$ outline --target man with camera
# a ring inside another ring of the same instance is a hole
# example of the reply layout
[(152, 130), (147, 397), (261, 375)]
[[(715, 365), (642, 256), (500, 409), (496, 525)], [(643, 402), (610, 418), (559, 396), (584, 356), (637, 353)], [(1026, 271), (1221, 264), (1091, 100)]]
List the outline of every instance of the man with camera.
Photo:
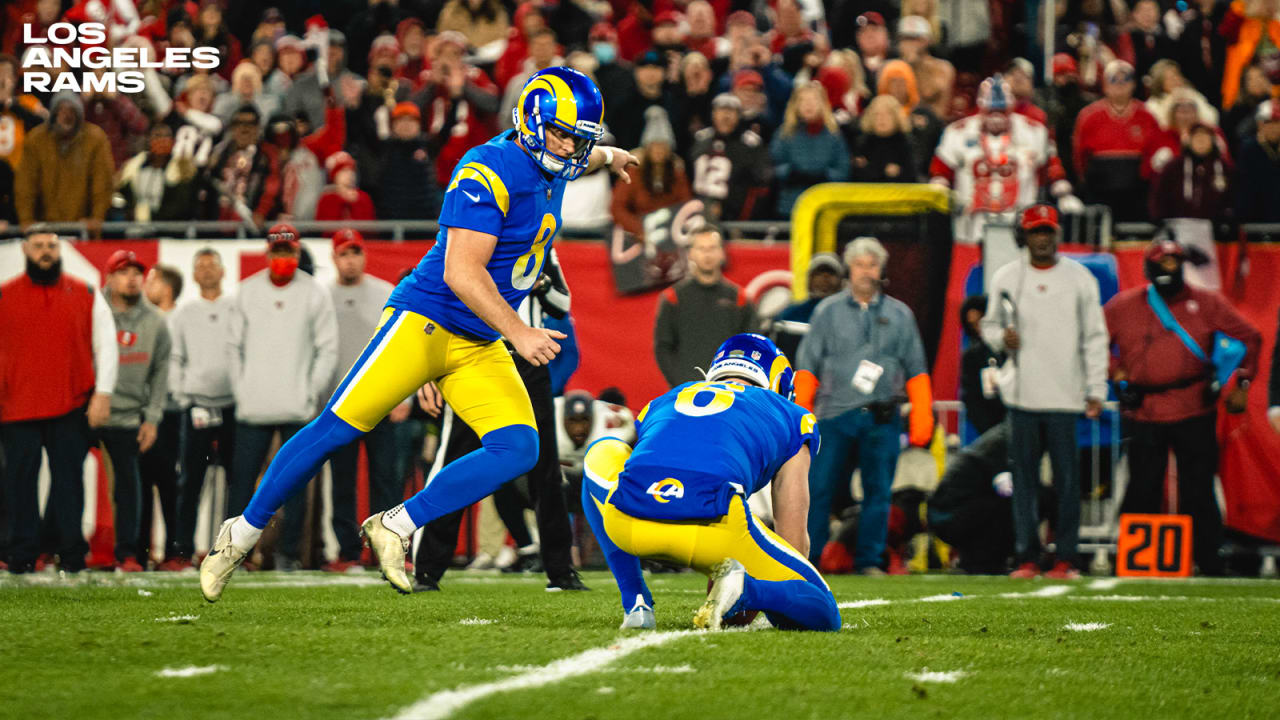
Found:
[(1144, 252), (1144, 272), (1151, 284), (1127, 290), (1110, 299), (1104, 310), (1114, 352), (1110, 370), (1127, 416), (1131, 435), (1128, 456), (1130, 479), (1121, 510), (1126, 513), (1160, 513), (1170, 448), (1175, 453), (1179, 512), (1192, 516), (1195, 560), (1203, 574), (1218, 574), (1223, 570), (1218, 551), (1222, 538), (1222, 521), (1213, 487), (1218, 458), (1216, 429), (1218, 397), (1231, 385), (1224, 402), (1228, 413), (1245, 412), (1249, 385), (1256, 373), (1262, 335), (1219, 294), (1188, 285), (1182, 276), (1187, 253), (1169, 237), (1158, 237)]

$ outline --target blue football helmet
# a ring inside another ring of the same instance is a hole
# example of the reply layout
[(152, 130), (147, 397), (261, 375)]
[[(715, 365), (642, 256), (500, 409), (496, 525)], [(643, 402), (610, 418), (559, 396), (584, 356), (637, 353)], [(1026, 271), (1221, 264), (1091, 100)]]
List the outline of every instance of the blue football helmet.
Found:
[(720, 346), (706, 375), (708, 381), (715, 381), (730, 377), (736, 377), (749, 381), (758, 386), (776, 392), (791, 401), (794, 397), (794, 370), (784, 353), (768, 337), (753, 333), (743, 333), (731, 337)]
[[(604, 133), (603, 119), (604, 107), (602, 96), (594, 81), (579, 71), (566, 67), (551, 67), (536, 73), (525, 83), (518, 102), (513, 111), (513, 121), (522, 143), (542, 167), (555, 176), (569, 180), (577, 178), (586, 170), (592, 150)], [(551, 153), (546, 146), (546, 131), (548, 124), (572, 136), (575, 141), (574, 151), (570, 157), (564, 158)]]

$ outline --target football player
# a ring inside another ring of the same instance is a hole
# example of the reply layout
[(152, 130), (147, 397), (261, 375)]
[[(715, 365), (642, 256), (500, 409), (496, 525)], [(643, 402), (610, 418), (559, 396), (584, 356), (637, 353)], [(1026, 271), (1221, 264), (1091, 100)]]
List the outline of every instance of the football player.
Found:
[(563, 66), (536, 72), (524, 86), (513, 115), (516, 127), (467, 152), (456, 166), (443, 201), (436, 244), (391, 295), (375, 334), (318, 416), (280, 448), (243, 515), (225, 521), (199, 575), (205, 600), (216, 601), (276, 510), (310, 479), (330, 453), (370, 430), (401, 401), (432, 380), (457, 415), (481, 437), (482, 447), (446, 467), (420, 492), (402, 504), (364, 520), (362, 532), (377, 557), (384, 577), (401, 593), (410, 593), (413, 587), (405, 571), (405, 555), (413, 532), (425, 523), (481, 499), (512, 478), (529, 471), (537, 461), (539, 442), (530, 400), (506, 345), (535, 366), (546, 364), (558, 353), (563, 333), (527, 326), (514, 310), (534, 287), (561, 222), (561, 204), (567, 181), (603, 167), (627, 181), (625, 168), (638, 162), (628, 151), (595, 145), (603, 134), (603, 102), (596, 84), (584, 74)]
[[(641, 574), (641, 557), (689, 567), (709, 575), (713, 583), (707, 598), (694, 617), (694, 626), (718, 631), (725, 619), (750, 611), (763, 611), (775, 628), (838, 631), (841, 622), (835, 599), (819, 573), (807, 560), (808, 468), (819, 442), (814, 416), (792, 402), (794, 373), (787, 359), (767, 337), (740, 333), (719, 346), (705, 381), (682, 384), (650, 402), (637, 417), (638, 437), (634, 450), (619, 439), (603, 438), (592, 445), (586, 454), (583, 507), (621, 592), (624, 615), (622, 629), (653, 629), (653, 598)], [(776, 534), (758, 521), (748, 508), (746, 499), (772, 481)]]

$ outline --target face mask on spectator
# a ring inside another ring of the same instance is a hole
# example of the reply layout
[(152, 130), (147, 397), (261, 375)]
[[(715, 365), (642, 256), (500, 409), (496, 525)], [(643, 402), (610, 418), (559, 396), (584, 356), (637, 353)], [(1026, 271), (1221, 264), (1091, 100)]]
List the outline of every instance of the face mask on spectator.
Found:
[(284, 256), (280, 257), (272, 257), (269, 262), (269, 266), (271, 274), (276, 277), (286, 279), (291, 279), (298, 268), (299, 262), (298, 258), (290, 256)]
[(610, 64), (615, 61), (617, 56), (617, 49), (612, 44), (603, 42), (592, 44), (592, 51), (598, 61), (602, 65)]

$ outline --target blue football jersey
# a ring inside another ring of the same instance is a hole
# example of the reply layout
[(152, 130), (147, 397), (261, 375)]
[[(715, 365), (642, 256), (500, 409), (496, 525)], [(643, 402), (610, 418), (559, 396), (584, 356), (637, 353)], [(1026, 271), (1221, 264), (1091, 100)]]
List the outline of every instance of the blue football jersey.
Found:
[(612, 504), (631, 516), (653, 519), (707, 519), (724, 516), (735, 493), (748, 497), (769, 483), (780, 468), (807, 443), (811, 454), (816, 454), (819, 442), (814, 415), (770, 390), (721, 382), (695, 382), (682, 385), (651, 401), (637, 419), (638, 442), (619, 476), (618, 485), (611, 498)]
[(427, 316), (452, 332), (484, 340), (497, 340), (500, 335), (472, 312), (445, 283), (443, 277), (449, 228), (462, 228), (495, 235), (498, 239), (487, 268), (502, 297), (516, 309), (538, 280), (546, 256), (560, 226), (565, 180), (548, 177), (535, 160), (516, 143), (514, 131), (508, 131), (467, 152), (458, 163), (444, 196), (437, 241), (410, 275), (403, 279), (389, 298), (388, 305)]

